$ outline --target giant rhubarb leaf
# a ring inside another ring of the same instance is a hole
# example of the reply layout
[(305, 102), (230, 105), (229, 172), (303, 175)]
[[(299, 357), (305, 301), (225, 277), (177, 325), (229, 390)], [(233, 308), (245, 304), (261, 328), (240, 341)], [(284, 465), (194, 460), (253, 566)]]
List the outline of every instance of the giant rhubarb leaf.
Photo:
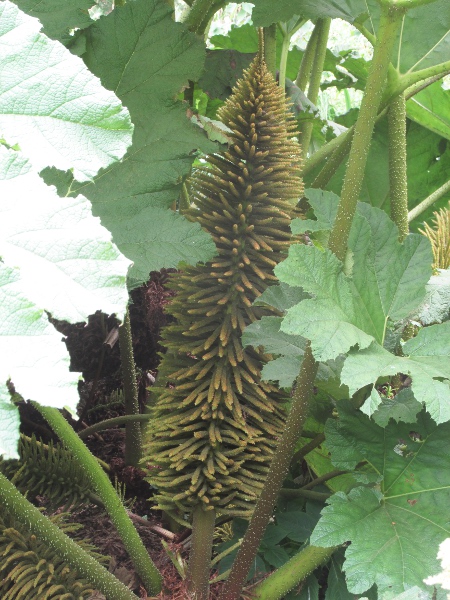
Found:
[(15, 4), (6, 0), (0, 3), (0, 129), (9, 144), (19, 143), (20, 147), (29, 158), (36, 170), (51, 165), (64, 170), (73, 168), (74, 176), (82, 181), (91, 179), (99, 169), (122, 157), (130, 143), (133, 128), (128, 113), (113, 93), (103, 88), (97, 78), (92, 75), (80, 59), (72, 54), (59, 43), (51, 40), (40, 32), (41, 25), (38, 20), (22, 13)]
[(0, 453), (10, 458), (16, 457), (19, 428), (18, 410), (11, 402), (6, 385), (7, 380), (11, 379), (18, 393), (27, 399), (32, 399), (46, 405), (61, 408), (66, 406), (74, 412), (79, 399), (77, 388), (78, 375), (69, 371), (69, 357), (60, 335), (49, 322), (45, 311), (60, 319), (79, 321), (98, 310), (123, 316), (127, 303), (126, 276), (129, 264), (112, 243), (110, 234), (91, 213), (90, 203), (83, 197), (61, 199), (41, 179), (21, 153), (0, 146), (0, 307)]
[(79, 374), (69, 372), (69, 356), (66, 348), (61, 340), (61, 336), (49, 322), (45, 312), (26, 297), (23, 290), (23, 282), (17, 269), (12, 269), (0, 261), (0, 448), (0, 456), (7, 458), (19, 458), (17, 450), (18, 446), (20, 421), (18, 409), (11, 401), (6, 382), (11, 378), (15, 387), (26, 399), (31, 398), (43, 404), (60, 408), (67, 407), (74, 413), (79, 399), (77, 385)]
[(6, 264), (19, 268), (26, 287), (26, 296), (57, 319), (74, 322), (83, 321), (91, 314), (101, 309), (108, 314), (116, 313), (119, 317), (123, 316), (128, 298), (125, 282), (126, 274), (130, 263), (112, 243), (110, 233), (102, 227), (98, 218), (92, 216), (90, 203), (83, 197), (61, 199), (41, 179), (21, 154), (0, 146), (0, 255)]
[(352, 469), (362, 460), (368, 461), (374, 471), (383, 476), (380, 488), (356, 487), (348, 495), (340, 492), (331, 497), (311, 537), (311, 544), (325, 547), (350, 542), (344, 565), (349, 592), (360, 594), (376, 583), (380, 597), (389, 598), (414, 586), (424, 589), (423, 578), (439, 569), (436, 555), (440, 543), (449, 536), (448, 509), (450, 498), (450, 456), (447, 450), (450, 433), (450, 423), (435, 425), (423, 411), (414, 425), (390, 422), (384, 430), (360, 412), (340, 402), (339, 409), (340, 420), (328, 420), (325, 431), (327, 447), (331, 450), (332, 462), (337, 466)]
[[(425, 295), (425, 287), (430, 275), (431, 251), (427, 240), (422, 236), (413, 234), (408, 236), (403, 244), (399, 244), (397, 228), (383, 211), (361, 202), (350, 233), (349, 245), (351, 259), (346, 267), (328, 250), (323, 251), (314, 246), (297, 245), (291, 247), (288, 258), (275, 269), (280, 280), (292, 286), (300, 287), (315, 298), (304, 300), (288, 309), (287, 315), (281, 325), (282, 332), (310, 339), (313, 352), (317, 360), (324, 361), (349, 353), (341, 373), (341, 383), (348, 386), (351, 395), (368, 384), (374, 384), (380, 376), (388, 377), (400, 372), (412, 376), (412, 391), (419, 402), (425, 402), (428, 410), (437, 423), (450, 420), (450, 389), (448, 381), (450, 377), (450, 324), (446, 323), (422, 330), (418, 336), (404, 345), (402, 357), (393, 355), (384, 346), (388, 325), (400, 321), (416, 310)], [(381, 400), (375, 390), (364, 409), (369, 413), (373, 412)]]
[(70, 45), (74, 38), (72, 33), (76, 29), (82, 29), (92, 24), (92, 20), (89, 13), (89, 9), (95, 4), (94, 0), (66, 0), (62, 3), (61, 0), (13, 0), (19, 7), (24, 12), (31, 16), (38, 18), (43, 25), (43, 32), (53, 39), (60, 41), (66, 45)]
[(412, 379), (411, 389), (416, 399), (420, 402), (425, 402), (428, 411), (438, 424), (450, 420), (450, 321), (439, 325), (434, 325), (420, 330), (417, 336), (406, 343), (403, 347), (404, 357), (396, 357), (376, 343), (371, 344), (368, 348), (360, 351), (352, 350), (345, 362), (341, 374), (341, 381), (348, 385), (351, 393), (370, 383), (375, 383), (379, 377), (394, 375), (399, 372), (410, 375)]
[(94, 213), (111, 232), (120, 250), (135, 263), (130, 273), (132, 286), (147, 280), (150, 271), (164, 267), (176, 267), (180, 261), (195, 263), (200, 260), (205, 261), (214, 255), (215, 247), (210, 237), (196, 224), (189, 223), (179, 214), (168, 210), (179, 196), (183, 180), (189, 174), (194, 158), (194, 151), (200, 147), (206, 152), (213, 152), (217, 147), (186, 117), (186, 106), (175, 97), (191, 81), (199, 80), (205, 58), (205, 45), (198, 37), (190, 33), (184, 25), (174, 22), (171, 9), (165, 0), (131, 0), (94, 24), (86, 31), (87, 49), (84, 58), (90, 70), (99, 77), (106, 88), (113, 90), (129, 110), (135, 127), (133, 143), (122, 162), (102, 171), (92, 184), (80, 185), (74, 182), (70, 191), (81, 193), (91, 200)]

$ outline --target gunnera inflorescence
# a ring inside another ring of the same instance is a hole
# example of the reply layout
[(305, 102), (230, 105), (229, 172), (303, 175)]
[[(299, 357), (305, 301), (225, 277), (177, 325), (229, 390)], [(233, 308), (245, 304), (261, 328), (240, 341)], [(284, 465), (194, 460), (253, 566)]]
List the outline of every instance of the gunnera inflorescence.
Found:
[[(53, 550), (27, 531), (27, 527), (19, 523), (6, 512), (4, 508), (0, 506), (0, 592), (2, 600), (86, 600), (91, 597), (95, 590), (93, 586), (71, 569), (62, 557), (58, 556)], [(81, 526), (64, 520), (68, 515), (62, 513), (48, 517), (52, 522), (57, 525), (66, 533), (76, 532)], [(109, 558), (98, 553), (93, 545), (83, 540), (77, 540), (78, 544), (92, 556), (104, 564), (109, 563)]]
[(274, 281), (273, 268), (285, 257), (290, 239), (290, 223), (296, 202), (302, 191), (300, 172), (300, 148), (295, 140), (296, 124), (287, 107), (283, 91), (278, 87), (262, 59), (257, 56), (219, 113), (219, 118), (231, 131), (232, 143), (227, 151), (206, 157), (208, 165), (197, 170), (190, 181), (192, 206), (187, 216), (210, 233), (217, 247), (217, 257), (204, 264), (186, 267), (171, 277), (171, 288), (177, 292), (167, 311), (177, 320), (163, 331), (163, 344), (167, 350), (160, 366), (157, 399), (151, 408), (153, 416), (146, 434), (146, 461), (149, 481), (157, 490), (158, 507), (171, 512), (176, 508), (189, 513), (197, 506), (227, 514), (249, 516), (262, 487), (276, 442), (284, 423), (283, 394), (273, 385), (261, 380), (260, 371), (268, 358), (260, 348), (242, 348), (241, 335), (246, 326), (264, 315), (273, 314), (270, 308), (255, 307), (252, 302)]

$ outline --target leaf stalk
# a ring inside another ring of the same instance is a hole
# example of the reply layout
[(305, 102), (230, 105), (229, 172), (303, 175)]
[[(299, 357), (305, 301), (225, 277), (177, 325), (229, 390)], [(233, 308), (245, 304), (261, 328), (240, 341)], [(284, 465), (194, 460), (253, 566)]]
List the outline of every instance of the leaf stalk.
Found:
[[(312, 103), (316, 105), (319, 97), (321, 78), (325, 60), (327, 45), (331, 22), (331, 18), (326, 18), (317, 20), (316, 27), (318, 31), (317, 36), (317, 42), (314, 57), (311, 76), (308, 91), (308, 98)], [(303, 156), (306, 157), (310, 143), (314, 121), (311, 119), (304, 123), (302, 132), (299, 139), (303, 152)]]
[(95, 559), (64, 533), (24, 497), (17, 489), (4, 475), (0, 472), (0, 502), (13, 517), (26, 526), (30, 533), (34, 535), (56, 552), (82, 577), (86, 579), (111, 600), (136, 600), (137, 596), (133, 593)]
[(101, 468), (96, 459), (57, 409), (49, 407), (44, 407), (33, 401), (33, 406), (40, 412), (63, 443), (72, 453), (82, 467), (99, 497), (119, 534), (140, 578), (151, 593), (157, 594), (161, 591), (162, 577), (151, 559), (121, 501), (107, 475)]
[(307, 416), (309, 404), (318, 367), (308, 343), (306, 347), (303, 360), (292, 400), (292, 407), (287, 420), (285, 428), (272, 461), (264, 487), (259, 498), (240, 548), (232, 566), (229, 577), (220, 594), (220, 600), (238, 600), (252, 563), (257, 553), (263, 535), (272, 515), (275, 504), (284, 479), (287, 474), (296, 443), (299, 438)]
[[(119, 328), (119, 342), (122, 367), (125, 415), (139, 415), (138, 390), (136, 376), (129, 309), (127, 309), (123, 323)], [(139, 422), (131, 420), (126, 422), (125, 447), (125, 465), (138, 466), (142, 453), (142, 445), (141, 426)]]
[(307, 546), (276, 571), (252, 589), (252, 598), (255, 600), (280, 600), (299, 583), (307, 577), (318, 567), (327, 562), (338, 547), (323, 548), (312, 546)]
[(343, 262), (347, 251), (348, 237), (362, 186), (369, 148), (378, 111), (382, 98), (393, 48), (404, 12), (390, 7), (382, 7), (379, 29), (374, 54), (369, 73), (365, 92), (356, 124), (340, 201), (336, 218), (329, 240), (329, 249)]

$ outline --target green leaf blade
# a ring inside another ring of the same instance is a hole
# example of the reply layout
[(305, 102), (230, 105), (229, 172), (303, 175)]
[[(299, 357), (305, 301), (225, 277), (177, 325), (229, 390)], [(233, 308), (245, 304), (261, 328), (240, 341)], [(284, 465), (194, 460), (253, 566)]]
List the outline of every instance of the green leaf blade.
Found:
[[(209, 260), (215, 253), (215, 247), (208, 235), (179, 215), (163, 214), (163, 209), (168, 209), (177, 201), (184, 178), (189, 174), (196, 150), (200, 148), (206, 152), (216, 151), (217, 145), (209, 140), (200, 128), (191, 123), (186, 113), (186, 106), (175, 97), (188, 84), (188, 80), (197, 81), (201, 74), (205, 58), (205, 46), (199, 38), (188, 31), (184, 25), (173, 21), (171, 8), (162, 0), (136, 0), (116, 9), (90, 27), (86, 32), (87, 48), (84, 57), (89, 69), (100, 78), (105, 87), (114, 91), (127, 107), (136, 126), (132, 144), (122, 162), (103, 170), (93, 183), (82, 185), (76, 182), (72, 186), (72, 190), (85, 196), (92, 202), (94, 215), (100, 216), (103, 225), (110, 230), (119, 248), (136, 265), (130, 277), (130, 286), (134, 287), (147, 280), (150, 271), (176, 265), (181, 261), (192, 263)], [(173, 230), (171, 243), (167, 245), (171, 226)]]
[[(10, 378), (19, 393), (26, 399), (33, 399), (45, 405), (61, 408), (67, 406), (74, 414), (79, 400), (77, 386), (79, 374), (69, 372), (69, 356), (60, 334), (49, 322), (45, 312), (28, 299), (23, 291), (24, 284), (17, 269), (13, 269), (0, 262), (0, 354), (2, 358), (0, 380), (3, 385)], [(18, 441), (18, 418), (9, 402), (9, 396), (2, 386), (1, 390), (2, 414), (14, 426), (5, 439), (10, 452), (13, 438)]]
[(16, 5), (24, 12), (31, 16), (39, 19), (43, 25), (43, 32), (51, 38), (59, 41), (66, 45), (70, 45), (73, 40), (72, 30), (77, 29), (84, 29), (93, 23), (88, 11), (94, 4), (93, 0), (66, 0), (62, 2), (59, 0), (13, 0)]
[(99, 169), (122, 157), (130, 143), (133, 129), (128, 112), (120, 103), (115, 95), (101, 87), (100, 83), (86, 68), (82, 61), (57, 42), (51, 40), (39, 32), (41, 26), (38, 20), (23, 14), (14, 4), (6, 0), (0, 4), (0, 62), (1, 66), (0, 82), (0, 127), (7, 141), (12, 145), (18, 142), (22, 150), (31, 160), (36, 171), (52, 164), (62, 170), (73, 169), (75, 177), (82, 181), (92, 179)]
[(358, 459), (366, 458), (383, 477), (380, 490), (361, 487), (355, 488), (347, 495), (340, 493), (331, 498), (312, 536), (311, 543), (325, 547), (351, 541), (346, 551), (346, 561), (344, 565), (349, 591), (360, 594), (376, 583), (380, 595), (400, 593), (415, 585), (425, 590), (423, 579), (437, 568), (435, 556), (440, 542), (448, 536), (449, 529), (446, 508), (450, 499), (450, 458), (445, 449), (450, 429), (450, 423), (435, 425), (423, 411), (414, 425), (390, 421), (384, 430), (366, 416), (343, 404), (339, 404), (339, 421), (326, 423), (326, 443), (331, 453), (333, 464), (347, 464), (350, 469)]
[(0, 185), (2, 201), (0, 205), (0, 254), (8, 265), (20, 267), (22, 276), (27, 284), (27, 295), (38, 305), (51, 312), (53, 317), (74, 322), (86, 320), (89, 315), (101, 309), (110, 314), (116, 313), (120, 319), (125, 311), (128, 298), (126, 287), (126, 276), (130, 263), (112, 243), (110, 233), (100, 225), (99, 219), (92, 216), (90, 203), (83, 197), (60, 199), (31, 169), (26, 172), (27, 164), (19, 154), (0, 145)]

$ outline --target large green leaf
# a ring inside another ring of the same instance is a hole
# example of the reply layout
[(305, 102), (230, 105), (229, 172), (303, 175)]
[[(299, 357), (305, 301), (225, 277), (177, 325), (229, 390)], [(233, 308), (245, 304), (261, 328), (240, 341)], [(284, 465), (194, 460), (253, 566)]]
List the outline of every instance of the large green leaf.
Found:
[(100, 309), (109, 314), (116, 313), (120, 318), (123, 314), (127, 303), (126, 276), (130, 261), (123, 256), (112, 243), (110, 233), (100, 225), (99, 219), (92, 216), (90, 203), (83, 197), (61, 199), (39, 177), (20, 154), (0, 146), (0, 255), (7, 265), (20, 267), (21, 275), (27, 285), (26, 294), (28, 298), (51, 313), (54, 318), (76, 322), (82, 321)]
[[(290, 248), (289, 257), (274, 270), (280, 280), (292, 286), (298, 286), (316, 298), (303, 301), (289, 309), (281, 325), (281, 331), (310, 339), (312, 350), (318, 360), (326, 361), (349, 352), (340, 375), (341, 384), (348, 386), (350, 395), (369, 384), (375, 385), (379, 377), (390, 377), (400, 372), (412, 376), (412, 390), (417, 401), (426, 403), (427, 409), (436, 422), (441, 423), (450, 419), (450, 360), (450, 326), (448, 322), (421, 330), (418, 336), (404, 344), (402, 357), (393, 355), (383, 347), (389, 322), (398, 322), (416, 311), (425, 294), (425, 287), (430, 271), (431, 256), (429, 243), (423, 235), (411, 234), (400, 245), (396, 227), (384, 212), (360, 202), (350, 234), (349, 245), (351, 252), (351, 276), (344, 275), (343, 264), (328, 250), (322, 251), (313, 246), (297, 245)], [(382, 400), (374, 389), (364, 408), (370, 415)]]
[(282, 331), (311, 339), (313, 351), (318, 360), (327, 360), (335, 358), (357, 344), (362, 348), (368, 347), (374, 339), (381, 345), (384, 340), (388, 318), (396, 321), (406, 317), (422, 300), (431, 269), (431, 251), (429, 243), (424, 237), (416, 234), (409, 235), (403, 244), (398, 243), (396, 226), (384, 212), (365, 203), (359, 203), (349, 240), (353, 266), (351, 277), (345, 276), (342, 263), (328, 250), (322, 251), (314, 246), (294, 245), (290, 249), (288, 258), (276, 268), (277, 278), (292, 286), (298, 286), (315, 297), (289, 309), (281, 327)]
[[(345, 574), (342, 568), (344, 561), (344, 550), (339, 550), (333, 554), (328, 564), (328, 569), (329, 569), (325, 596), (325, 600), (356, 600), (362, 596), (356, 596), (348, 591), (345, 579)], [(364, 593), (364, 599), (371, 600), (381, 600), (381, 598), (377, 595), (376, 588), (374, 587)], [(419, 597), (417, 597), (410, 600), (419, 600)]]
[[(205, 56), (204, 44), (198, 37), (188, 32), (184, 25), (173, 22), (171, 9), (164, 0), (133, 0), (102, 18), (86, 31), (87, 49), (84, 58), (91, 71), (100, 78), (105, 87), (114, 91), (129, 109), (135, 128), (133, 143), (122, 162), (102, 171), (92, 184), (73, 184), (71, 192), (81, 192), (92, 201), (94, 213), (111, 232), (120, 249), (135, 263), (129, 276), (137, 283), (147, 280), (150, 270), (176, 265), (182, 260), (189, 262), (208, 259), (215, 253), (215, 246), (209, 236), (196, 224), (188, 224), (184, 218), (161, 210), (169, 208), (178, 197), (183, 180), (189, 172), (194, 158), (193, 151), (200, 147), (206, 151), (213, 151), (217, 147), (186, 117), (186, 105), (174, 98), (189, 80), (197, 80), (201, 73)], [(169, 229), (171, 233), (171, 244), (166, 244)]]
[(131, 141), (132, 127), (128, 112), (113, 93), (102, 88), (98, 79), (91, 74), (81, 60), (72, 54), (59, 43), (51, 40), (39, 32), (41, 25), (38, 20), (22, 13), (15, 4), (6, 0), (0, 3), (0, 129), (7, 142), (13, 146), (16, 142), (38, 170), (51, 164), (63, 170), (73, 169), (74, 176), (83, 181), (92, 178), (99, 169), (122, 157)]
[(333, 463), (353, 468), (360, 460), (366, 460), (383, 478), (379, 489), (360, 487), (355, 488), (347, 495), (340, 492), (331, 497), (311, 538), (311, 544), (325, 547), (351, 541), (344, 566), (348, 588), (353, 593), (360, 594), (376, 583), (381, 597), (391, 597), (413, 586), (426, 589), (422, 580), (429, 574), (437, 571), (436, 555), (439, 544), (449, 535), (448, 510), (450, 499), (450, 456), (447, 451), (450, 423), (437, 425), (423, 412), (414, 426), (391, 422), (384, 430), (362, 413), (339, 404), (340, 420), (330, 420), (326, 426), (327, 445), (331, 451)]
[(427, 87), (411, 98), (407, 103), (407, 114), (409, 118), (426, 128), (427, 128), (450, 141), (450, 90), (444, 90), (440, 81), (438, 81)]
[(427, 325), (439, 323), (450, 319), (450, 269), (445, 270), (438, 270), (437, 274), (432, 276), (426, 287), (426, 295), (423, 303), (419, 308), (416, 317), (423, 325)]
[(60, 41), (66, 45), (70, 43), (73, 39), (72, 31), (75, 29), (83, 29), (93, 23), (88, 11), (95, 4), (93, 0), (58, 0), (13, 0), (16, 5), (23, 11), (29, 15), (38, 18), (43, 25), (43, 32), (53, 39)]
[[(420, 70), (448, 61), (450, 53), (450, 6), (447, 0), (438, 0), (429, 4), (412, 9), (404, 17), (399, 38), (399, 46), (394, 49), (394, 66), (402, 73)], [(428, 23), (428, 27), (423, 24)]]
[(404, 388), (391, 398), (383, 398), (382, 403), (377, 406), (377, 410), (372, 415), (376, 423), (382, 427), (386, 427), (391, 418), (397, 422), (402, 421), (406, 423), (415, 423), (418, 412), (422, 409), (422, 405), (416, 400), (410, 388)]
[(26, 297), (23, 291), (24, 283), (20, 278), (19, 270), (10, 268), (0, 261), (0, 354), (1, 358), (0, 365), (0, 454), (7, 458), (19, 458), (18, 453), (19, 428), (20, 422), (17, 408), (11, 401), (6, 382), (10, 378), (18, 392), (26, 399), (34, 399), (45, 405), (61, 408), (66, 406), (74, 413), (79, 400), (77, 386), (79, 375), (69, 371), (69, 356), (60, 334), (49, 322), (45, 312)]
[[(351, 351), (344, 364), (341, 374), (341, 382), (348, 385), (351, 394), (370, 383), (374, 384), (380, 376), (392, 376), (399, 372), (410, 375), (412, 379), (411, 389), (417, 401), (425, 403), (428, 412), (437, 423), (442, 423), (450, 420), (450, 321), (439, 325), (435, 325), (422, 329), (416, 337), (408, 341), (403, 347), (404, 357), (394, 356), (382, 347), (374, 343), (366, 349), (358, 351)], [(375, 402), (372, 408), (376, 408)]]
[(207, 55), (205, 63), (205, 71), (199, 81), (199, 85), (209, 97), (225, 100), (231, 93), (233, 88), (236, 84), (237, 80), (241, 78), (244, 70), (247, 69), (255, 55), (238, 52), (232, 49), (222, 49), (220, 50), (210, 50)]
[(77, 387), (78, 374), (69, 372), (69, 356), (61, 337), (48, 320), (47, 311), (54, 317), (74, 322), (87, 319), (88, 315), (100, 310), (123, 317), (128, 300), (126, 277), (129, 263), (112, 243), (110, 233), (101, 226), (98, 218), (92, 216), (90, 203), (82, 197), (61, 199), (46, 185), (21, 154), (0, 145), (0, 428), (0, 453), (11, 458), (16, 457), (19, 428), (18, 412), (10, 400), (6, 382), (11, 379), (18, 393), (27, 399), (33, 399), (43, 404), (60, 408), (67, 407), (74, 413), (79, 399)]

